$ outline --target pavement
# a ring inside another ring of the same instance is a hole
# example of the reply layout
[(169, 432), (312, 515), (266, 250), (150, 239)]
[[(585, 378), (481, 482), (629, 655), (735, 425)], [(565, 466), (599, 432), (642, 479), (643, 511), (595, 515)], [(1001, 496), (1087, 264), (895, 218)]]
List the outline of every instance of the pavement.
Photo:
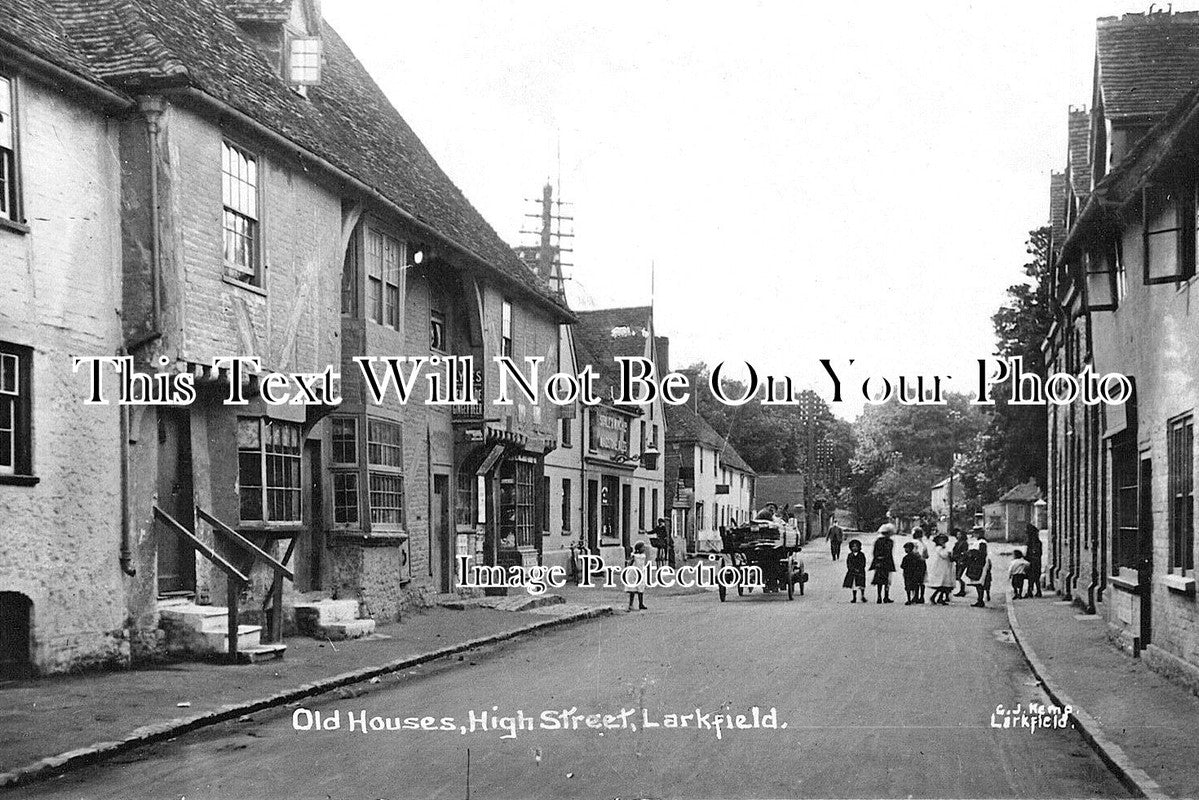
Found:
[[(1122, 797), (1131, 795), (1075, 728), (1019, 730), (994, 725), (995, 710), (1046, 700), (1012, 636), (1001, 598), (980, 610), (957, 598), (949, 607), (852, 604), (840, 584), (844, 570), (818, 544), (806, 550), (811, 579), (804, 597), (755, 593), (720, 603), (713, 592), (646, 593), (647, 608), (479, 647), (466, 658), (428, 661), (338, 691), (283, 702), (24, 787), (29, 798), (248, 797), (395, 798), (734, 797)], [(591, 728), (587, 716), (627, 713), (629, 727)], [(623, 599), (621, 591), (572, 589), (564, 593), (596, 602)], [(755, 707), (763, 725), (714, 728), (699, 718), (752, 719)], [(426, 717), (434, 729), (416, 730)], [(561, 725), (545, 726), (546, 713)]]
[(0, 787), (26, 783), (74, 767), (260, 710), (368, 681), (439, 658), (469, 659), (471, 651), (503, 640), (611, 612), (608, 608), (567, 603), (516, 613), (486, 608), (454, 610), (439, 607), (406, 613), (403, 622), (379, 627), (371, 637), (335, 642), (323, 642), (300, 636), (287, 637), (287, 654), (280, 660), (250, 665), (234, 665), (201, 661), (177, 661), (123, 671), (95, 672), (33, 680), (0, 682)]
[(1047, 594), (1042, 599), (1016, 600), (1010, 604), (1013, 628), (1040, 679), (1058, 699), (1059, 704), (1079, 709), (1076, 722), (1126, 785), (1145, 797), (1194, 797), (1199, 794), (1199, 761), (1196, 757), (1195, 725), (1199, 720), (1199, 698), (1145, 666), (1143, 662), (1121, 652), (1108, 642), (1105, 619), (1096, 615), (1081, 615), (1077, 606)]

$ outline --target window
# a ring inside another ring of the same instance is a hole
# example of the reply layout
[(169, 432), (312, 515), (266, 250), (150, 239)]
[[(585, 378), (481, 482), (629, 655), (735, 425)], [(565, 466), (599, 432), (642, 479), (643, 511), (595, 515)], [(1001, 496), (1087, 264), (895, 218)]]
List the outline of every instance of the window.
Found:
[(405, 513), (402, 441), (402, 428), (399, 423), (378, 419), (368, 419), (367, 431), (370, 518), (372, 524), (391, 527), (402, 527), (406, 522)]
[(651, 490), (652, 503), (651, 510), (652, 510), (651, 519), (652, 524), (656, 526), (657, 522), (660, 517), (659, 512), (659, 491), (656, 487)]
[(1111, 447), (1113, 519), (1114, 536), (1112, 562), (1114, 574), (1118, 574), (1119, 568), (1137, 569), (1139, 565), (1138, 540), (1139, 535), (1138, 516), (1138, 461), (1135, 438), (1125, 431), (1113, 438)]
[(535, 546), (534, 535), (535, 492), (537, 467), (534, 461), (517, 456), (505, 462), (500, 470), (500, 548), (510, 550), (522, 546)]
[(573, 420), (569, 418), (560, 418), (560, 432), (559, 437), (560, 445), (564, 448), (568, 448), (572, 447), (572, 426)]
[(477, 522), (476, 516), (476, 474), (468, 469), (460, 469), (457, 474), (456, 481), (455, 521), (458, 526), (475, 526)]
[(244, 521), (285, 522), (301, 522), (301, 500), (300, 475), (302, 434), (299, 424), (270, 419), (239, 417), (237, 435), (239, 462), (239, 478), (240, 518)]
[(1169, 554), (1169, 571), (1185, 575), (1194, 569), (1193, 468), (1193, 419), (1189, 416), (1169, 422), (1167, 432)]
[(32, 425), (31, 410), (32, 348), (0, 342), (0, 476), (32, 475)]
[(319, 85), (321, 77), (321, 39), (313, 37), (291, 38), (289, 52), (289, 79), (292, 84), (300, 86)]
[(656, 449), (660, 448), (658, 435), (659, 431), (659, 427), (656, 423), (651, 426), (650, 444)]
[(1145, 189), (1143, 198), (1144, 282), (1148, 284), (1178, 282), (1190, 278), (1194, 273), (1194, 190), (1183, 192), (1162, 188)]
[(442, 312), (432, 309), (430, 317), (430, 346), (432, 350), (443, 352), (447, 352), (446, 339), (446, 321), (445, 316)]
[(638, 492), (638, 530), (642, 531), (646, 530), (645, 516), (646, 506), (646, 492), (645, 487), (639, 487)]
[(344, 525), (352, 525), (359, 523), (359, 487), (357, 434), (358, 428), (357, 419), (350, 417), (333, 417), (331, 421), (331, 458), (333, 465), (333, 491), (334, 523)]
[(705, 530), (705, 524), (704, 503), (701, 501), (696, 502), (696, 508), (695, 512), (696, 516), (696, 530)]
[(512, 307), (509, 301), (505, 300), (502, 302), (501, 317), (501, 356), (513, 357)]
[(562, 478), (562, 485), (561, 510), (561, 529), (563, 533), (570, 533), (572, 525), (571, 514), (572, 504), (572, 481), (568, 478)]
[(0, 216), (16, 222), (21, 222), (20, 200), (17, 170), (18, 165), (15, 85), (12, 78), (0, 75)]
[(260, 257), (259, 201), (258, 194), (259, 179), (256, 159), (246, 152), (224, 141), (222, 146), (223, 249), (226, 272), (232, 277), (254, 285), (260, 285), (259, 267)]
[(365, 249), (368, 283), (368, 316), (372, 321), (398, 330), (400, 326), (400, 278), (402, 270), (403, 246), (399, 241), (378, 231), (368, 228), (366, 232)]
[(701, 447), (697, 447), (698, 455), (699, 462), (698, 471), (702, 473), (704, 469), (704, 449)]

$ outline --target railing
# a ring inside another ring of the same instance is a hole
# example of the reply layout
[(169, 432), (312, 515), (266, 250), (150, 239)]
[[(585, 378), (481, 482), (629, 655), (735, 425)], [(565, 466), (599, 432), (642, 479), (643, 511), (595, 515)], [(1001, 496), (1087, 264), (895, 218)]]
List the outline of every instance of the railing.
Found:
[(266, 642), (281, 642), (283, 625), (282, 588), (284, 578), (294, 581), (294, 573), (285, 565), (292, 555), (296, 542), (296, 537), (292, 538), (282, 561), (278, 561), (233, 529), (197, 505), (195, 511), (197, 516), (211, 526), (215, 532), (223, 534), (231, 541), (254, 559), (262, 561), (274, 572), (272, 587), (263, 604), (264, 613), (273, 602), (268, 618)]
[(236, 661), (238, 650), (238, 602), (240, 590), (249, 584), (249, 579), (227, 560), (198, 538), (177, 520), (156, 505), (153, 509), (155, 518), (176, 534), (195, 551), (209, 560), (226, 574), (227, 582), (227, 602), (228, 652), (230, 660)]

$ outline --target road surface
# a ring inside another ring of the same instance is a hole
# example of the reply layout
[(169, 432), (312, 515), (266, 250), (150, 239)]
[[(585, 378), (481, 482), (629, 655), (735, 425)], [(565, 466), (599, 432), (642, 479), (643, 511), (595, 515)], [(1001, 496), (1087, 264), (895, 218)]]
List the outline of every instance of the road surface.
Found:
[[(843, 563), (832, 564), (821, 541), (806, 556), (812, 579), (803, 598), (755, 594), (720, 604), (712, 593), (646, 598), (650, 608), (523, 639), (446, 663), (435, 664), (336, 695), (199, 732), (19, 791), (22, 796), (108, 798), (466, 798), (653, 797), (1120, 797), (1128, 795), (1075, 731), (992, 728), (996, 707), (1044, 701), (1008, 632), (999, 594), (989, 609), (971, 608), (963, 597), (949, 607), (904, 606), (902, 588), (892, 605), (852, 604), (840, 585)], [(468, 730), (473, 720), (527, 716), (538, 726), (545, 711), (565, 729)], [(369, 730), (371, 718), (426, 718), (450, 730)], [(715, 717), (725, 713), (752, 725), (755, 707), (760, 728), (716, 730)], [(589, 729), (585, 717), (597, 713), (624, 727)], [(316, 712), (339, 725), (334, 731), (315, 728)], [(686, 727), (667, 728), (672, 715), (692, 715)], [(369, 722), (367, 731), (349, 728), (361, 715)], [(595, 597), (622, 602), (621, 594), (597, 592)], [(315, 729), (295, 730), (296, 720)]]

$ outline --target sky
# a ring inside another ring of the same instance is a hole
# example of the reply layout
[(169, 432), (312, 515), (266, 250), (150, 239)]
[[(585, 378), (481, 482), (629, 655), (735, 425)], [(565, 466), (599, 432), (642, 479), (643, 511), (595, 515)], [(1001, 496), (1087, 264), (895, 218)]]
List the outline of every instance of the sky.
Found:
[(837, 413), (850, 419), (862, 408), (861, 383), (866, 377), (943, 376), (947, 389), (973, 391), (977, 360), (994, 352), (990, 318), (1021, 274), (1028, 232), (1049, 219), (1049, 172), (1065, 166), (1067, 108), (1090, 102), (1096, 17), (1147, 11), (1149, 3), (1093, 2), (696, 2), (543, 2), (539, 0), (450, 0), (420, 4), (375, 0), (324, 0), (323, 11), (451, 178), (510, 245), (530, 241), (520, 233), (547, 179), (575, 219), (567, 297), (577, 310), (650, 304), (652, 290), (657, 332), (671, 339), (671, 367), (728, 362), (735, 375), (750, 361), (762, 375), (786, 375), (833, 401), (832, 383), (818, 360), (830, 358), (844, 386)]

